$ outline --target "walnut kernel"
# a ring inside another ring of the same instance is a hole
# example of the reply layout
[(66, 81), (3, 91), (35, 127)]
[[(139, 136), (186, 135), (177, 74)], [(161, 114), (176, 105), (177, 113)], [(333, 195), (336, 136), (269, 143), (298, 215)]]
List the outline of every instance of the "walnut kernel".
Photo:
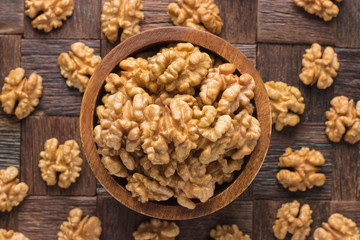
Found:
[(161, 221), (156, 219), (152, 219), (148, 222), (145, 222), (140, 224), (137, 230), (133, 234), (134, 239), (137, 240), (175, 240), (175, 237), (179, 235), (180, 231), (179, 227), (174, 223), (170, 223), (166, 221)]
[(29, 238), (25, 237), (22, 233), (16, 232), (15, 232), (12, 230), (7, 231), (4, 229), (0, 229), (0, 239), (3, 240), (29, 240)]
[(237, 225), (233, 224), (234, 225), (222, 225), (224, 226), (218, 225), (217, 224), (216, 229), (212, 229), (210, 232), (210, 235), (213, 239), (218, 240), (251, 240), (251, 239), (248, 235), (244, 235), (242, 231), (239, 230)]
[[(317, 16), (321, 18), (325, 21), (329, 21), (333, 18), (337, 16), (339, 12), (339, 8), (330, 0), (294, 0), (294, 2), (297, 6), (302, 7), (309, 13), (311, 14), (315, 14)], [(337, 2), (341, 2), (343, 0), (336, 0)]]

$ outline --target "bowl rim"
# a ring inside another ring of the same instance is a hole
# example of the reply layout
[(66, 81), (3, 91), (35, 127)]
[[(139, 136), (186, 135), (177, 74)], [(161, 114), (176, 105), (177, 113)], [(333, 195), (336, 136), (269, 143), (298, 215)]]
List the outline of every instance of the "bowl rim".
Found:
[[(127, 207), (139, 213), (155, 218), (171, 220), (183, 220), (196, 218), (210, 214), (221, 209), (229, 204), (245, 191), (254, 179), (263, 164), (270, 142), (271, 127), (270, 102), (263, 82), (257, 70), (242, 52), (225, 40), (217, 36), (207, 32), (183, 27), (165, 27), (144, 31), (126, 40), (115, 47), (107, 54), (96, 68), (90, 80), (83, 97), (80, 114), (80, 125), (81, 141), (86, 158), (94, 175), (110, 195)], [(250, 155), (249, 160), (242, 169), (239, 175), (226, 189), (210, 198), (206, 203), (196, 203), (195, 209), (191, 210), (178, 205), (174, 206), (166, 205), (152, 201), (143, 204), (131, 196), (131, 193), (122, 186), (110, 175), (101, 162), (93, 136), (94, 118), (96, 103), (104, 83), (105, 79), (122, 60), (140, 51), (155, 45), (162, 44), (164, 45), (173, 42), (188, 42), (208, 50), (220, 56), (227, 61), (234, 64), (240, 73), (249, 73), (254, 79), (256, 83), (254, 100), (258, 119), (260, 123), (261, 135), (254, 150)]]

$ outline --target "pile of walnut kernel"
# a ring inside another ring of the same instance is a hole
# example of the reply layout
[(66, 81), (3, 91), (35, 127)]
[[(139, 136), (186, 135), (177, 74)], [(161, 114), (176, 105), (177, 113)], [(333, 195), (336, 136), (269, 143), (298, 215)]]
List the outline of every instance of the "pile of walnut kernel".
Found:
[(260, 136), (260, 128), (258, 120), (252, 116), (254, 108), (250, 102), (254, 95), (255, 81), (249, 74), (235, 75), (236, 67), (229, 63), (213, 66), (214, 60), (206, 53), (189, 43), (181, 43), (161, 49), (156, 55), (147, 59), (130, 57), (120, 62), (120, 74), (112, 73), (106, 78), (105, 89), (108, 93), (102, 98), (103, 105), (97, 107), (98, 124), (94, 129), (94, 137), (102, 162), (111, 175), (128, 179), (126, 188), (143, 203), (150, 200), (163, 201), (175, 196), (179, 204), (193, 210), (196, 204), (190, 199), (198, 199), (203, 203), (214, 195), (215, 184), (221, 184), (232, 181), (234, 171), (240, 170), (244, 161), (244, 157), (252, 152)]

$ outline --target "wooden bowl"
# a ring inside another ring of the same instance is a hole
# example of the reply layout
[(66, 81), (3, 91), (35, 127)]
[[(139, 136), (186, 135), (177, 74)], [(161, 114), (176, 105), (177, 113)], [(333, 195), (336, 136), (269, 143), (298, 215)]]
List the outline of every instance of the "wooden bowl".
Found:
[[(270, 107), (269, 99), (262, 80), (255, 68), (247, 58), (236, 48), (226, 41), (212, 34), (202, 31), (179, 27), (166, 27), (143, 32), (132, 37), (123, 42), (114, 48), (111, 52), (106, 55), (93, 74), (83, 97), (80, 116), (80, 128), (82, 145), (88, 162), (93, 172), (98, 180), (107, 191), (117, 200), (129, 208), (137, 212), (156, 218), (172, 220), (180, 220), (196, 218), (212, 213), (226, 206), (240, 195), (250, 184), (257, 174), (261, 167), (268, 149), (271, 130)], [(258, 143), (254, 150), (245, 162), (241, 171), (233, 181), (225, 186), (223, 184), (220, 191), (216, 191), (214, 196), (204, 203), (196, 203), (196, 208), (192, 210), (183, 207), (170, 201), (162, 202), (157, 202), (151, 201), (146, 203), (142, 203), (132, 197), (130, 192), (125, 189), (124, 184), (119, 183), (114, 177), (109, 174), (101, 162), (93, 137), (94, 121), (96, 121), (95, 110), (98, 103), (104, 93), (103, 87), (105, 79), (122, 60), (136, 53), (148, 50), (157, 46), (164, 46), (172, 42), (189, 42), (220, 56), (225, 60), (235, 65), (240, 73), (249, 73), (255, 80), (256, 84), (254, 101), (255, 101), (257, 117), (260, 123), (261, 133)]]

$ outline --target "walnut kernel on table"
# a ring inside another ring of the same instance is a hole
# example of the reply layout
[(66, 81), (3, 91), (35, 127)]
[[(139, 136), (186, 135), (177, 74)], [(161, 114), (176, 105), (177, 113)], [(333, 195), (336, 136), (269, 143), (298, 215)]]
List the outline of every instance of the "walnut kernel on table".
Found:
[(14, 167), (9, 167), (6, 169), (0, 169), (0, 212), (6, 212), (4, 211), (10, 212), (13, 208), (17, 206), (23, 201), (27, 194), (29, 188), (27, 184), (22, 182), (20, 184), (18, 178), (16, 178), (18, 175), (18, 169)]
[(220, 12), (219, 9), (213, 0), (178, 0), (178, 4), (174, 3), (169, 4), (168, 9), (168, 14), (175, 25), (180, 26), (188, 27), (200, 30), (208, 31), (215, 34), (220, 34), (223, 24), (223, 23), (219, 15)]
[[(325, 21), (329, 21), (333, 18), (337, 16), (339, 12), (339, 7), (330, 0), (294, 0), (294, 2), (297, 6), (302, 7), (309, 13), (311, 14), (315, 14), (317, 16), (321, 18)], [(338, 2), (342, 2), (342, 0), (335, 0)]]
[(326, 118), (329, 120), (325, 122), (326, 127), (325, 131), (330, 141), (335, 142), (339, 142), (345, 133), (344, 141), (354, 144), (360, 140), (360, 101), (357, 102), (356, 107), (354, 101), (349, 99), (344, 96), (338, 96), (333, 98), (330, 102), (332, 107), (326, 113)]
[(311, 216), (312, 212), (309, 205), (305, 203), (300, 209), (300, 203), (295, 200), (295, 201), (283, 204), (281, 208), (277, 212), (277, 219), (273, 226), (273, 233), (277, 239), (285, 239), (288, 232), (293, 235), (291, 240), (305, 240), (310, 233), (311, 229), (310, 225), (311, 225), (313, 221)]
[(71, 45), (71, 50), (68, 54), (64, 52), (59, 55), (57, 62), (60, 68), (62, 76), (67, 79), (66, 84), (70, 87), (77, 88), (80, 92), (84, 92), (88, 84), (90, 78), (94, 71), (96, 67), (101, 61), (101, 57), (94, 55), (94, 49), (91, 48), (80, 42), (77, 42)]
[(349, 219), (338, 213), (335, 213), (330, 216), (328, 220), (328, 223), (322, 223), (322, 227), (317, 228), (314, 233), (314, 240), (359, 240), (360, 238), (360, 234), (355, 222), (350, 219)]
[(29, 238), (25, 237), (22, 233), (16, 232), (15, 232), (12, 230), (6, 231), (8, 230), (2, 229), (0, 229), (0, 239), (3, 240), (29, 240)]
[(304, 53), (302, 63), (303, 69), (302, 67), (302, 72), (299, 76), (302, 82), (307, 85), (314, 85), (316, 82), (319, 89), (325, 89), (331, 86), (333, 82), (333, 77), (337, 77), (337, 71), (340, 65), (338, 60), (337, 55), (332, 47), (325, 48), (322, 58), (321, 57), (322, 53), (321, 52), (321, 46), (315, 42), (311, 47), (312, 48), (307, 49), (305, 55)]
[(62, 26), (62, 21), (65, 21), (68, 17), (72, 15), (74, 8), (74, 4), (73, 0), (25, 0), (25, 6), (27, 9), (25, 12), (26, 15), (33, 19), (32, 24), (33, 28), (37, 28), (39, 30), (44, 30), (45, 32), (49, 32), (57, 28)]
[(297, 114), (303, 114), (305, 108), (304, 99), (301, 95), (301, 92), (296, 87), (290, 86), (283, 82), (279, 81), (277, 82), (272, 81), (264, 83), (270, 100), (271, 107), (272, 124), (275, 124), (275, 130), (280, 131), (286, 126), (295, 126), (300, 122), (300, 118)]
[(63, 222), (57, 235), (59, 240), (99, 240), (102, 230), (101, 225), (101, 221), (97, 217), (93, 216), (87, 216), (81, 219), (83, 214), (82, 210), (78, 208), (70, 210), (67, 221)]
[(247, 235), (245, 235), (239, 230), (237, 225), (233, 224), (234, 225), (217, 225), (216, 228), (211, 230), (210, 233), (211, 238), (215, 239), (216, 240), (251, 240), (251, 238)]
[[(11, 114), (16, 105), (15, 114), (18, 119), (22, 119), (28, 116), (35, 108), (39, 103), (39, 98), (41, 97), (43, 88), (42, 83), (42, 77), (36, 73), (32, 73), (28, 79), (24, 78), (25, 73), (24, 69), (20, 68), (15, 69), (10, 71), (9, 75), (5, 78), (5, 82), (0, 95), (0, 100), (2, 103), (2, 107), (5, 113)], [(16, 104), (17, 100), (18, 102), (17, 107)]]
[(118, 38), (118, 34), (119, 28), (123, 29), (120, 41), (123, 41), (132, 36), (140, 32), (141, 28), (139, 24), (144, 17), (144, 13), (142, 11), (143, 5), (141, 0), (108, 0), (103, 6), (101, 17), (101, 25), (102, 31), (111, 43), (115, 43)]
[(302, 191), (313, 188), (315, 186), (320, 186), (324, 185), (325, 181), (325, 174), (317, 173), (320, 169), (316, 167), (324, 164), (325, 160), (321, 152), (302, 147), (301, 149), (293, 152), (291, 148), (287, 148), (285, 152), (279, 159), (279, 167), (292, 168), (295, 170), (291, 171), (287, 169), (282, 169), (277, 173), (276, 177), (279, 182), (284, 188), (288, 188), (289, 191), (294, 192), (299, 190)]
[[(260, 126), (258, 120), (252, 116), (254, 108), (250, 102), (254, 95), (255, 81), (249, 74), (235, 75), (236, 67), (228, 63), (212, 68), (212, 60), (208, 54), (189, 43), (180, 43), (163, 49), (155, 55), (147, 59), (130, 57), (119, 63), (122, 70), (119, 74), (111, 73), (106, 79), (105, 89), (108, 93), (102, 99), (103, 104), (97, 107), (98, 124), (94, 129), (94, 137), (103, 164), (110, 174), (127, 179), (127, 189), (143, 203), (150, 200), (161, 201), (175, 197), (180, 205), (191, 209), (195, 208), (195, 203), (190, 199), (198, 199), (203, 203), (214, 195), (215, 183), (221, 184), (232, 181), (235, 172), (241, 169), (244, 157), (252, 152), (260, 136)], [(200, 92), (196, 97), (195, 92)]]
[[(80, 175), (81, 167), (83, 160), (79, 156), (80, 152), (79, 147), (75, 140), (67, 140), (63, 145), (58, 145), (58, 141), (55, 137), (46, 141), (44, 147), (45, 149), (40, 154), (41, 159), (38, 165), (41, 171), (41, 175), (43, 179), (47, 184), (47, 185), (52, 186), (58, 183), (58, 186), (62, 188), (69, 188), (72, 182), (73, 184)], [(58, 172), (59, 174), (58, 181), (57, 178)]]
[(134, 239), (137, 240), (175, 240), (175, 237), (179, 236), (180, 231), (179, 227), (176, 224), (172, 222), (170, 223), (166, 221), (162, 221), (157, 219), (152, 219), (148, 222), (145, 222), (140, 224), (137, 230), (133, 234)]

